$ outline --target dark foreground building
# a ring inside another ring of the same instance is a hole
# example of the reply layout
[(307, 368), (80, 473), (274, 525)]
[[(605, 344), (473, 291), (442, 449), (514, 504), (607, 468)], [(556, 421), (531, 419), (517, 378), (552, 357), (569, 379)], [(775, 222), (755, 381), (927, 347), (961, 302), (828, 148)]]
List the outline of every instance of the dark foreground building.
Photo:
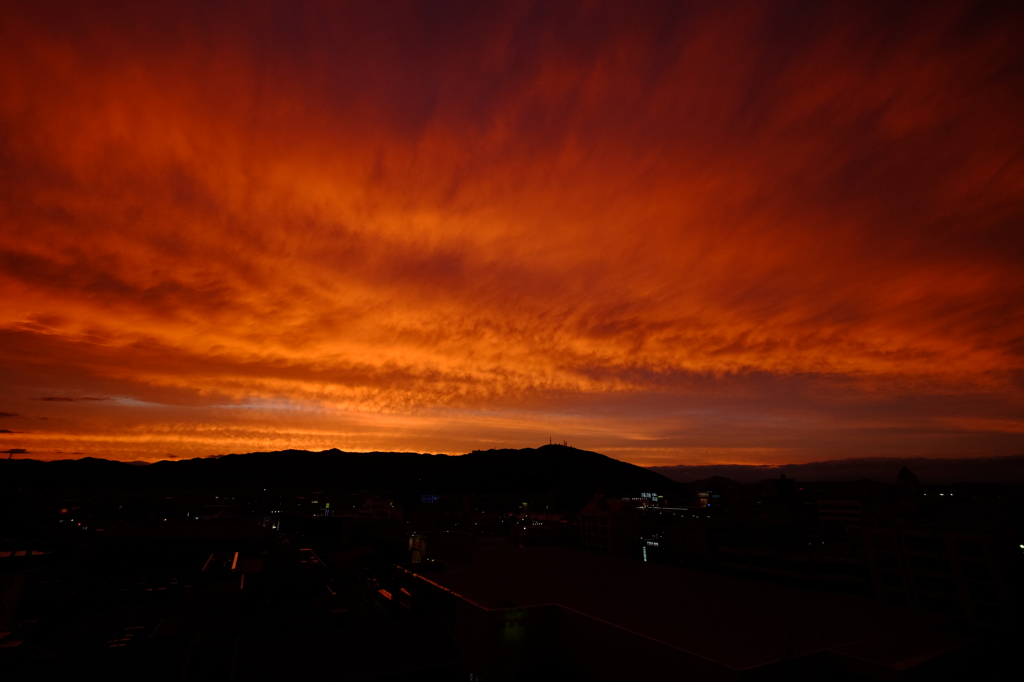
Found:
[(481, 549), (464, 568), (454, 569), (434, 563), (407, 565), (398, 579), (409, 593), (441, 602), (462, 658), (464, 680), (580, 679), (599, 680), (681, 679), (706, 680), (934, 679), (972, 668), (983, 653), (977, 634), (943, 615), (887, 606), (862, 597), (808, 592), (764, 583), (554, 547)]

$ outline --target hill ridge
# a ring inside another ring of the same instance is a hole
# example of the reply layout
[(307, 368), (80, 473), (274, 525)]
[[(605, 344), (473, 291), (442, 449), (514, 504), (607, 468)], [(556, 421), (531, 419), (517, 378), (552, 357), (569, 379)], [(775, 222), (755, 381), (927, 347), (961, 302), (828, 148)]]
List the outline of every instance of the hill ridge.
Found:
[(557, 445), (545, 445), (538, 448), (501, 448), (456, 455), (404, 452), (346, 452), (336, 448), (320, 451), (291, 449), (176, 460), (163, 460), (141, 467), (118, 461), (91, 459), (42, 461), (25, 459), (0, 462), (0, 472), (15, 485), (27, 488), (108, 488), (112, 487), (171, 488), (259, 487), (352, 490), (391, 490), (408, 495), (417, 493), (550, 493), (582, 503), (597, 493), (620, 495), (653, 492), (688, 498), (689, 489), (659, 473), (594, 452)]

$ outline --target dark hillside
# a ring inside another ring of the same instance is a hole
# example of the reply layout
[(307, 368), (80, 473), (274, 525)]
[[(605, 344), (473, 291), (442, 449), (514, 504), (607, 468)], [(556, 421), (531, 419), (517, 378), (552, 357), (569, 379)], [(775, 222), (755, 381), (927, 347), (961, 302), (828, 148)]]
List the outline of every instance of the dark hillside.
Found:
[(6, 484), (25, 489), (87, 488), (190, 489), (271, 487), (343, 490), (385, 490), (440, 493), (536, 493), (555, 492), (560, 499), (587, 500), (596, 492), (612, 495), (636, 494), (646, 491), (688, 497), (689, 489), (653, 471), (595, 453), (556, 445), (548, 445), (535, 449), (477, 451), (463, 456), (387, 452), (353, 453), (331, 450), (320, 452), (292, 450), (177, 461), (165, 461), (143, 466), (97, 459), (65, 460), (42, 462), (31, 460), (0, 461), (0, 475)]

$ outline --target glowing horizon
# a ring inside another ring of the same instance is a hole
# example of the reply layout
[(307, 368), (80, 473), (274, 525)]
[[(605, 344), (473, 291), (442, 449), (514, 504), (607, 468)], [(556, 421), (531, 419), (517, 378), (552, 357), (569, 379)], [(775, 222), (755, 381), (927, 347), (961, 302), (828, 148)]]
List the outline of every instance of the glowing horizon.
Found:
[(42, 459), (71, 455), (150, 460), (290, 448), (462, 453), (492, 447), (534, 447), (551, 437), (639, 464), (792, 463), (864, 455), (964, 457), (1024, 453), (1024, 151), (1021, 10), (968, 3), (795, 8), (785, 3), (603, 5), (559, 3), (381, 3), (363, 4), (282, 3), (244, 9), (189, 2), (123, 7), (6, 5), (0, 12), (0, 332), (0, 448), (25, 448)]

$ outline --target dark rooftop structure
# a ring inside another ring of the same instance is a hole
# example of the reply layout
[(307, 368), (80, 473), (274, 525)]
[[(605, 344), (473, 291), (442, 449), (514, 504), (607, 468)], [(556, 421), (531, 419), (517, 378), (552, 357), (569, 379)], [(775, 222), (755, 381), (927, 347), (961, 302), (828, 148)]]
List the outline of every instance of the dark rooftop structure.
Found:
[(525, 679), (523, 670), (545, 663), (570, 668), (590, 679), (632, 679), (631, 675), (699, 675), (707, 679), (773, 679), (780, 674), (806, 680), (841, 672), (855, 679), (900, 679), (903, 671), (945, 661), (969, 649), (974, 639), (941, 615), (892, 607), (855, 596), (809, 592), (730, 577), (554, 547), (480, 550), (472, 564), (463, 569), (408, 574), (455, 599), (453, 631), (462, 649), (481, 653), (467, 663), (487, 679)]
[(919, 481), (917, 476), (904, 465), (898, 473), (896, 480), (896, 484), (898, 492), (901, 497), (911, 498), (917, 495), (919, 486)]

